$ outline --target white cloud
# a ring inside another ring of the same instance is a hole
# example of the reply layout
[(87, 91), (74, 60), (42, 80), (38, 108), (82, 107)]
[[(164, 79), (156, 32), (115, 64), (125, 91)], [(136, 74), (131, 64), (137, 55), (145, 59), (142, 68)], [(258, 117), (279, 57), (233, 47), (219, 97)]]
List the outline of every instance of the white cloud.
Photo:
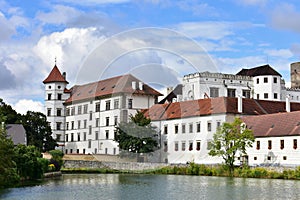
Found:
[(270, 56), (284, 58), (288, 59), (292, 57), (293, 56), (292, 52), (288, 49), (268, 49), (263, 52)]
[(268, 0), (238, 0), (236, 1), (240, 4), (254, 6), (263, 6), (267, 4)]
[(44, 113), (44, 106), (41, 102), (37, 101), (30, 100), (26, 99), (20, 99), (16, 104), (12, 105), (13, 109), (15, 109), (18, 113), (22, 114), (26, 114), (28, 110), (29, 111), (40, 112)]
[(70, 3), (75, 5), (90, 6), (100, 5), (107, 4), (117, 4), (130, 2), (130, 0), (87, 0), (83, 1), (73, 0), (56, 0), (61, 3), (61, 2)]
[(280, 29), (284, 29), (300, 33), (300, 25), (299, 20), (300, 16), (300, 12), (297, 11), (294, 5), (286, 3), (281, 3), (272, 11), (271, 16), (271, 22), (274, 27)]

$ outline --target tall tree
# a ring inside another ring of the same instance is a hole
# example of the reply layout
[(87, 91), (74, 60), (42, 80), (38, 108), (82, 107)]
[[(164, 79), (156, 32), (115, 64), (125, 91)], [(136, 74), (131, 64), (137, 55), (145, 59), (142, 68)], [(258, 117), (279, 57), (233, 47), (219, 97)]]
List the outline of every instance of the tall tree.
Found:
[(51, 137), (52, 133), (51, 128), (48, 123), (46, 117), (43, 113), (37, 112), (28, 111), (26, 115), (22, 116), (22, 123), (26, 131), (27, 139), (27, 144), (29, 145), (33, 145), (38, 148), (39, 151), (43, 152), (55, 149), (56, 145), (57, 147), (57, 142)]
[(5, 121), (6, 124), (13, 124), (20, 123), (21, 115), (16, 112), (12, 107), (4, 102), (3, 99), (0, 98), (0, 113), (6, 118)]
[(14, 146), (13, 141), (9, 138), (7, 137), (6, 130), (4, 122), (5, 121), (5, 117), (0, 113), (0, 188), (9, 187), (14, 186), (19, 181), (19, 177), (17, 173), (16, 163), (13, 161), (14, 153)]
[(157, 133), (155, 129), (156, 128), (151, 125), (151, 121), (150, 119), (145, 117), (143, 113), (138, 111), (135, 116), (131, 115), (130, 120), (127, 124), (127, 122), (120, 122), (116, 128), (117, 130), (117, 134), (115, 138), (115, 139), (119, 144), (120, 149), (128, 151), (132, 153), (138, 153), (136, 154), (145, 153), (149, 153), (155, 151), (158, 147)]
[(214, 135), (213, 140), (211, 144), (211, 149), (208, 155), (215, 156), (221, 156), (225, 162), (225, 165), (229, 167), (230, 172), (231, 176), (234, 169), (234, 164), (237, 152), (239, 152), (246, 156), (246, 148), (251, 147), (253, 142), (254, 142), (254, 138), (253, 134), (251, 130), (247, 129), (240, 118), (235, 118), (234, 122), (230, 123), (226, 122), (222, 124)]

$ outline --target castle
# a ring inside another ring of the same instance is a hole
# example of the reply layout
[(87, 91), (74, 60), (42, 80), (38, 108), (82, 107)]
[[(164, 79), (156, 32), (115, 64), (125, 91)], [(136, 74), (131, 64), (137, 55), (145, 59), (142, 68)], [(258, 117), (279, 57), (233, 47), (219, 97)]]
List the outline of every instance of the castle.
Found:
[[(200, 72), (183, 76), (182, 85), (178, 85), (175, 89), (169, 88), (169, 92), (164, 99), (158, 102), (158, 97), (163, 95), (157, 91), (130, 74), (111, 78), (92, 83), (81, 85), (76, 85), (68, 89), (65, 73), (61, 73), (55, 65), (49, 75), (43, 82), (45, 86), (45, 103), (47, 119), (50, 123), (54, 137), (58, 140), (61, 147), (66, 154), (106, 154), (115, 155), (119, 154), (118, 144), (114, 141), (115, 133), (115, 125), (121, 122), (126, 122), (130, 114), (134, 115), (137, 110), (146, 110), (145, 115), (151, 118), (152, 124), (156, 126), (160, 135), (160, 144), (162, 148), (147, 159), (153, 162), (184, 163), (192, 161), (199, 163), (205, 163), (209, 164), (223, 162), (218, 158), (208, 156), (209, 144), (218, 127), (224, 122), (230, 122), (237, 116), (264, 115), (289, 112), (300, 110), (300, 91), (299, 87), (300, 79), (300, 63), (292, 63), (291, 68), (291, 88), (286, 88), (282, 76), (269, 65), (260, 66), (249, 69), (243, 69), (235, 75), (218, 73)], [(248, 154), (247, 159), (250, 164), (264, 163), (266, 159), (256, 157), (255, 161), (250, 159)], [(269, 161), (274, 162), (275, 157)], [(282, 159), (281, 162), (287, 161)]]

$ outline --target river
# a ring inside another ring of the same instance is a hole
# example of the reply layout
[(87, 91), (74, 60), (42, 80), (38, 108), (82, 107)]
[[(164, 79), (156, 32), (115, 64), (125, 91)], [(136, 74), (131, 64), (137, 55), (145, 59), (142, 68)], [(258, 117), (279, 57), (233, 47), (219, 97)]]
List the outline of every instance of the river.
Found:
[(254, 179), (219, 177), (193, 176), (169, 175), (139, 175), (117, 174), (66, 174), (57, 179), (50, 179), (45, 181), (39, 185), (1, 190), (0, 191), (0, 199), (3, 200), (87, 200), (141, 200), (177, 200), (202, 199), (215, 200), (219, 199), (226, 200), (257, 199), (261, 200), (266, 199), (290, 199), (300, 199), (300, 181), (267, 179)]

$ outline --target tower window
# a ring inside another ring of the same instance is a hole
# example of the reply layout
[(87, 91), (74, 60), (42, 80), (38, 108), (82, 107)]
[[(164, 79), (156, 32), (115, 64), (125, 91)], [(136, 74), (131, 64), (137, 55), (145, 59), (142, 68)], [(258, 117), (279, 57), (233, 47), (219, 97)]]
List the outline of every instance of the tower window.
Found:
[(57, 116), (61, 116), (62, 114), (62, 109), (57, 109)]
[(62, 100), (62, 94), (60, 92), (58, 95), (58, 100)]
[(268, 78), (266, 76), (264, 79), (264, 83), (268, 83)]
[(51, 108), (48, 108), (47, 111), (47, 116), (51, 116)]
[(51, 99), (52, 94), (50, 92), (48, 95), (48, 100), (52, 100)]

